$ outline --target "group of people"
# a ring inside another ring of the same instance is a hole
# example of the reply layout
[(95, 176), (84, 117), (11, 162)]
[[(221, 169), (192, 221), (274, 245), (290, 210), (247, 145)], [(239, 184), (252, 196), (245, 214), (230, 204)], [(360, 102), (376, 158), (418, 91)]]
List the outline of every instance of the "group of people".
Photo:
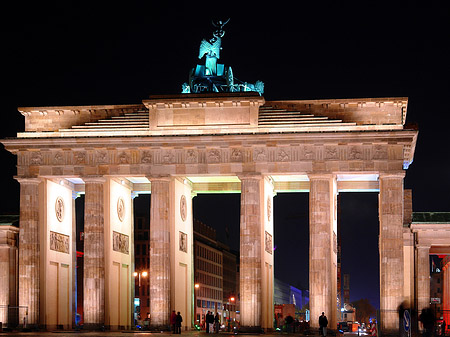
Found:
[(220, 320), (219, 315), (217, 312), (215, 316), (214, 313), (210, 311), (209, 310), (205, 316), (205, 327), (206, 333), (218, 333), (220, 328)]
[(434, 336), (435, 332), (440, 334), (441, 336), (445, 336), (446, 324), (445, 320), (442, 321), (440, 325), (436, 326), (435, 314), (432, 310), (431, 308), (424, 308), (419, 316), (419, 320), (421, 323), (422, 328), (423, 332), (423, 336)]
[(174, 334), (181, 334), (181, 324), (183, 320), (181, 315), (180, 312), (175, 313), (175, 310), (173, 310), (170, 319), (170, 323), (172, 327), (172, 330)]

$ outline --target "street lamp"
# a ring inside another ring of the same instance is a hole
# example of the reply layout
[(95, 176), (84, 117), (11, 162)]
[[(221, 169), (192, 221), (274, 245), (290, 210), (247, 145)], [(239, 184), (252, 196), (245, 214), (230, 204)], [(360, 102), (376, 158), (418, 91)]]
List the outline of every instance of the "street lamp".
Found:
[[(140, 288), (141, 285), (141, 274), (143, 278), (148, 276), (148, 272), (146, 271), (141, 272), (143, 273), (139, 272), (135, 272), (133, 273), (134, 277), (138, 277), (138, 287)], [(139, 288), (139, 292), (140, 290)]]
[(196, 283), (194, 285), (194, 325), (200, 325), (200, 323), (198, 319), (197, 318), (197, 298), (198, 294), (197, 294), (199, 287), (200, 289), (200, 284)]
[[(141, 289), (141, 275), (144, 279), (145, 278), (148, 276), (148, 272), (147, 271), (144, 271), (140, 272), (134, 272), (133, 274), (136, 280), (137, 277), (138, 279), (138, 289), (139, 306), (140, 308), (139, 313), (139, 315), (142, 307), (141, 294), (140, 287)], [(137, 308), (135, 307), (135, 312), (136, 318), (138, 315)], [(136, 304), (134, 305), (136, 306)]]

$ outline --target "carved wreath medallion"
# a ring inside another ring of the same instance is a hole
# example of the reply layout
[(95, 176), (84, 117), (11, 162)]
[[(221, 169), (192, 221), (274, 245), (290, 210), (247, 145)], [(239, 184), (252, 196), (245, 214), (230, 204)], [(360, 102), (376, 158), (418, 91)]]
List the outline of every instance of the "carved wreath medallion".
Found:
[(123, 222), (123, 221), (125, 217), (125, 205), (124, 201), (122, 197), (119, 197), (117, 203), (117, 214), (120, 221)]
[(62, 222), (64, 218), (64, 202), (62, 198), (58, 196), (55, 203), (55, 213), (56, 217), (59, 222)]
[(187, 212), (187, 208), (186, 197), (183, 195), (182, 194), (180, 201), (180, 215), (182, 220), (184, 221), (186, 220)]

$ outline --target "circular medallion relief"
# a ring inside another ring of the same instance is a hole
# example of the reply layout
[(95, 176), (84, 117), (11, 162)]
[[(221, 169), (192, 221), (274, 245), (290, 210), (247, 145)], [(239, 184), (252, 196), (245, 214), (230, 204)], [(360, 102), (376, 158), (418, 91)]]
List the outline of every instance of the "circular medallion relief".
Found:
[(118, 217), (121, 222), (124, 220), (125, 214), (125, 205), (124, 201), (122, 197), (119, 197), (117, 203), (117, 213)]
[(56, 217), (59, 222), (62, 222), (64, 218), (64, 202), (62, 198), (61, 197), (57, 197), (55, 204), (55, 213)]
[(267, 200), (267, 216), (269, 222), (271, 218), (272, 206), (272, 201), (271, 197), (268, 197)]
[(181, 218), (184, 222), (186, 220), (187, 212), (187, 208), (186, 197), (183, 195), (182, 194), (180, 201), (180, 212)]

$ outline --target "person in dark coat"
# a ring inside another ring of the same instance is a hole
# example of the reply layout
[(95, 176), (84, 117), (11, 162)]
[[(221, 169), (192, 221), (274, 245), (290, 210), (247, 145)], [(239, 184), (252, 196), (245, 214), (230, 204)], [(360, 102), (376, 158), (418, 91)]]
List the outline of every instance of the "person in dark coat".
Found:
[(214, 321), (215, 333), (219, 333), (220, 325), (220, 319), (218, 314), (217, 312), (214, 318)]
[(431, 337), (433, 334), (434, 324), (435, 324), (433, 311), (429, 308), (424, 308), (421, 313), (419, 317), (420, 322), (421, 322), (424, 329), (424, 333), (423, 335), (427, 337)]
[(321, 336), (326, 336), (327, 332), (327, 328), (328, 322), (327, 318), (324, 313), (323, 311), (322, 314), (319, 318), (319, 328)]
[(206, 315), (205, 316), (205, 329), (206, 333), (210, 333), (210, 328), (211, 318), (210, 311), (207, 311)]
[(176, 332), (174, 333), (179, 334), (181, 334), (181, 324), (183, 320), (181, 315), (179, 311), (176, 316)]
[(176, 331), (176, 315), (177, 317), (175, 310), (173, 310), (171, 315), (170, 318), (170, 322), (172, 329), (172, 331), (175, 335)]

